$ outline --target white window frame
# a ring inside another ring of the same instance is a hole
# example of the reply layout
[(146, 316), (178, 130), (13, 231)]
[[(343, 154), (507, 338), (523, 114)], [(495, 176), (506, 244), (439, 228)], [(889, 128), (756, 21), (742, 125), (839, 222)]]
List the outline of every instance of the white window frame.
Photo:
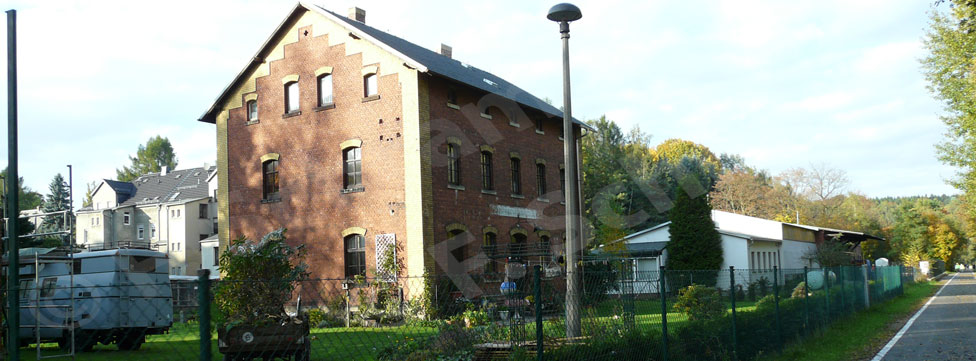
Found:
[(334, 104), (334, 91), (332, 74), (328, 73), (324, 73), (317, 78), (318, 98), (318, 106), (322, 107)]
[(364, 96), (367, 97), (378, 95), (378, 82), (376, 73), (369, 73), (364, 76)]
[(126, 225), (130, 225), (131, 221), (131, 217), (129, 212), (124, 212), (123, 215), (123, 224)]
[(144, 225), (138, 225), (137, 228), (137, 239), (140, 240), (144, 240), (145, 236), (145, 229)]
[(294, 113), (300, 111), (300, 92), (297, 81), (289, 83), (285, 85), (285, 113), (287, 114)]

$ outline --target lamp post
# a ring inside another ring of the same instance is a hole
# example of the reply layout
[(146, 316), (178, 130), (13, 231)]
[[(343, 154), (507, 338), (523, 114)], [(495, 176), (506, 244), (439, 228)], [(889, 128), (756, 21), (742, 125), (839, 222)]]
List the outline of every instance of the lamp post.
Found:
[(581, 330), (579, 312), (579, 276), (577, 268), (577, 247), (581, 235), (579, 226), (580, 216), (576, 143), (576, 138), (572, 123), (569, 57), (569, 22), (578, 20), (583, 16), (577, 6), (567, 3), (561, 3), (554, 6), (548, 11), (547, 19), (558, 22), (562, 44), (564, 105), (563, 124), (564, 146), (564, 161), (566, 172), (564, 188), (567, 199), (565, 203), (566, 215), (566, 278), (567, 282), (566, 295), (566, 337), (571, 340), (581, 336)]

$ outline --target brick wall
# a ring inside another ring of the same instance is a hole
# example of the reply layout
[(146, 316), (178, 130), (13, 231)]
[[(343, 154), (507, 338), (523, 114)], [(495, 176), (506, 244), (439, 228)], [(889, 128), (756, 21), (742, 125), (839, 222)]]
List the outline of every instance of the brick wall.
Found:
[[(363, 102), (363, 65), (362, 53), (346, 55), (345, 43), (329, 46), (328, 35), (315, 36), (310, 27), (298, 28), (299, 42), (284, 45), (284, 58), (270, 62), (270, 74), (256, 79), (256, 90), (259, 113), (259, 123), (246, 125), (246, 106), (230, 110), (228, 122), (228, 200), (229, 235), (232, 240), (244, 234), (254, 240), (276, 227), (288, 227), (288, 238), (294, 243), (302, 242), (308, 246), (312, 278), (339, 278), (344, 276), (342, 230), (351, 227), (364, 227), (367, 231), (367, 270), (374, 269), (373, 236), (385, 233), (396, 233), (398, 238), (405, 236), (405, 223), (402, 214), (404, 200), (401, 92), (397, 76), (392, 69), (378, 68), (380, 99)], [(363, 192), (343, 194), (341, 142), (356, 138), (362, 141)], [(262, 203), (262, 178), (260, 157), (267, 153), (279, 153), (280, 202)], [(318, 110), (315, 70), (324, 66), (333, 66), (334, 109)], [(299, 74), (301, 115), (284, 117), (284, 89), (281, 79), (290, 74)]]
[[(510, 231), (517, 226), (528, 232), (528, 244), (539, 241), (540, 235), (534, 231), (536, 227), (551, 233), (555, 254), (560, 255), (562, 234), (565, 224), (559, 171), (563, 158), (563, 142), (559, 139), (561, 119), (544, 117), (541, 113), (520, 108), (513, 102), (437, 77), (430, 80), (430, 99), (433, 194), (434, 244), (448, 239), (447, 225), (463, 224), (471, 234), (465, 257), (476, 257), (481, 251), (484, 227), (490, 226), (498, 229), (497, 242), (503, 245), (510, 241)], [(446, 150), (449, 137), (461, 140), (461, 190), (449, 187)], [(493, 149), (494, 194), (482, 191), (481, 148), (485, 144)], [(522, 219), (492, 214), (491, 205), (499, 205), (532, 209), (538, 211), (539, 219)], [(521, 198), (511, 194), (510, 152), (517, 152), (521, 160)], [(536, 183), (536, 159), (543, 159), (546, 163), (546, 194), (540, 199)], [(447, 105), (449, 90), (455, 90), (458, 100), (458, 110)], [(450, 270), (444, 263), (444, 259), (437, 259), (438, 271)], [(535, 121), (543, 121), (542, 135), (536, 131)], [(481, 115), (487, 106), (491, 119), (487, 119)], [(513, 113), (517, 121), (517, 127), (510, 124)], [(473, 262), (474, 267), (484, 262)]]

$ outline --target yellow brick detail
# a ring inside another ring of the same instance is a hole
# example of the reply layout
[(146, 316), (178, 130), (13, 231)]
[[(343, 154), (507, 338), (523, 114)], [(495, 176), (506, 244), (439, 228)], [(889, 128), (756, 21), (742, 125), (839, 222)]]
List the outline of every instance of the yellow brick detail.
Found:
[(281, 79), (282, 84), (287, 84), (292, 82), (296, 82), (300, 79), (298, 74), (291, 74), (286, 76)]
[(244, 101), (245, 103), (253, 100), (257, 100), (257, 94), (255, 93), (251, 93), (244, 95)]
[(332, 74), (333, 72), (333, 67), (329, 66), (324, 66), (317, 69), (316, 69), (315, 73), (316, 77), (320, 76), (324, 74)]
[(353, 147), (361, 147), (362, 145), (362, 140), (358, 139), (350, 139), (340, 143), (340, 149), (343, 150)]
[(481, 151), (484, 152), (494, 153), (495, 152), (495, 148), (489, 145), (482, 145), (480, 148)]
[(362, 68), (362, 75), (374, 74), (378, 74), (378, 67), (376, 66), (367, 66)]
[(341, 233), (342, 237), (344, 238), (350, 235), (355, 234), (361, 235), (365, 236), (367, 231), (365, 228), (361, 227), (351, 227), (344, 229)]
[(280, 154), (276, 153), (268, 153), (263, 155), (259, 158), (262, 164), (267, 161), (270, 160), (279, 160), (280, 158)]

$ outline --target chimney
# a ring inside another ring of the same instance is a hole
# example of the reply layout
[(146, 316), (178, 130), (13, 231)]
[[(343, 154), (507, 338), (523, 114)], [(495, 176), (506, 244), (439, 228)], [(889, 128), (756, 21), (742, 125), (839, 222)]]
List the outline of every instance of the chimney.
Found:
[(361, 9), (357, 7), (352, 7), (351, 9), (350, 7), (348, 14), (348, 18), (365, 24), (365, 17), (366, 15), (365, 10)]
[(442, 43), (441, 45), (440, 54), (449, 58), (452, 58), (452, 47), (448, 45)]
[(168, 166), (162, 166), (161, 169), (160, 175), (162, 175), (164, 176), (168, 174)]

